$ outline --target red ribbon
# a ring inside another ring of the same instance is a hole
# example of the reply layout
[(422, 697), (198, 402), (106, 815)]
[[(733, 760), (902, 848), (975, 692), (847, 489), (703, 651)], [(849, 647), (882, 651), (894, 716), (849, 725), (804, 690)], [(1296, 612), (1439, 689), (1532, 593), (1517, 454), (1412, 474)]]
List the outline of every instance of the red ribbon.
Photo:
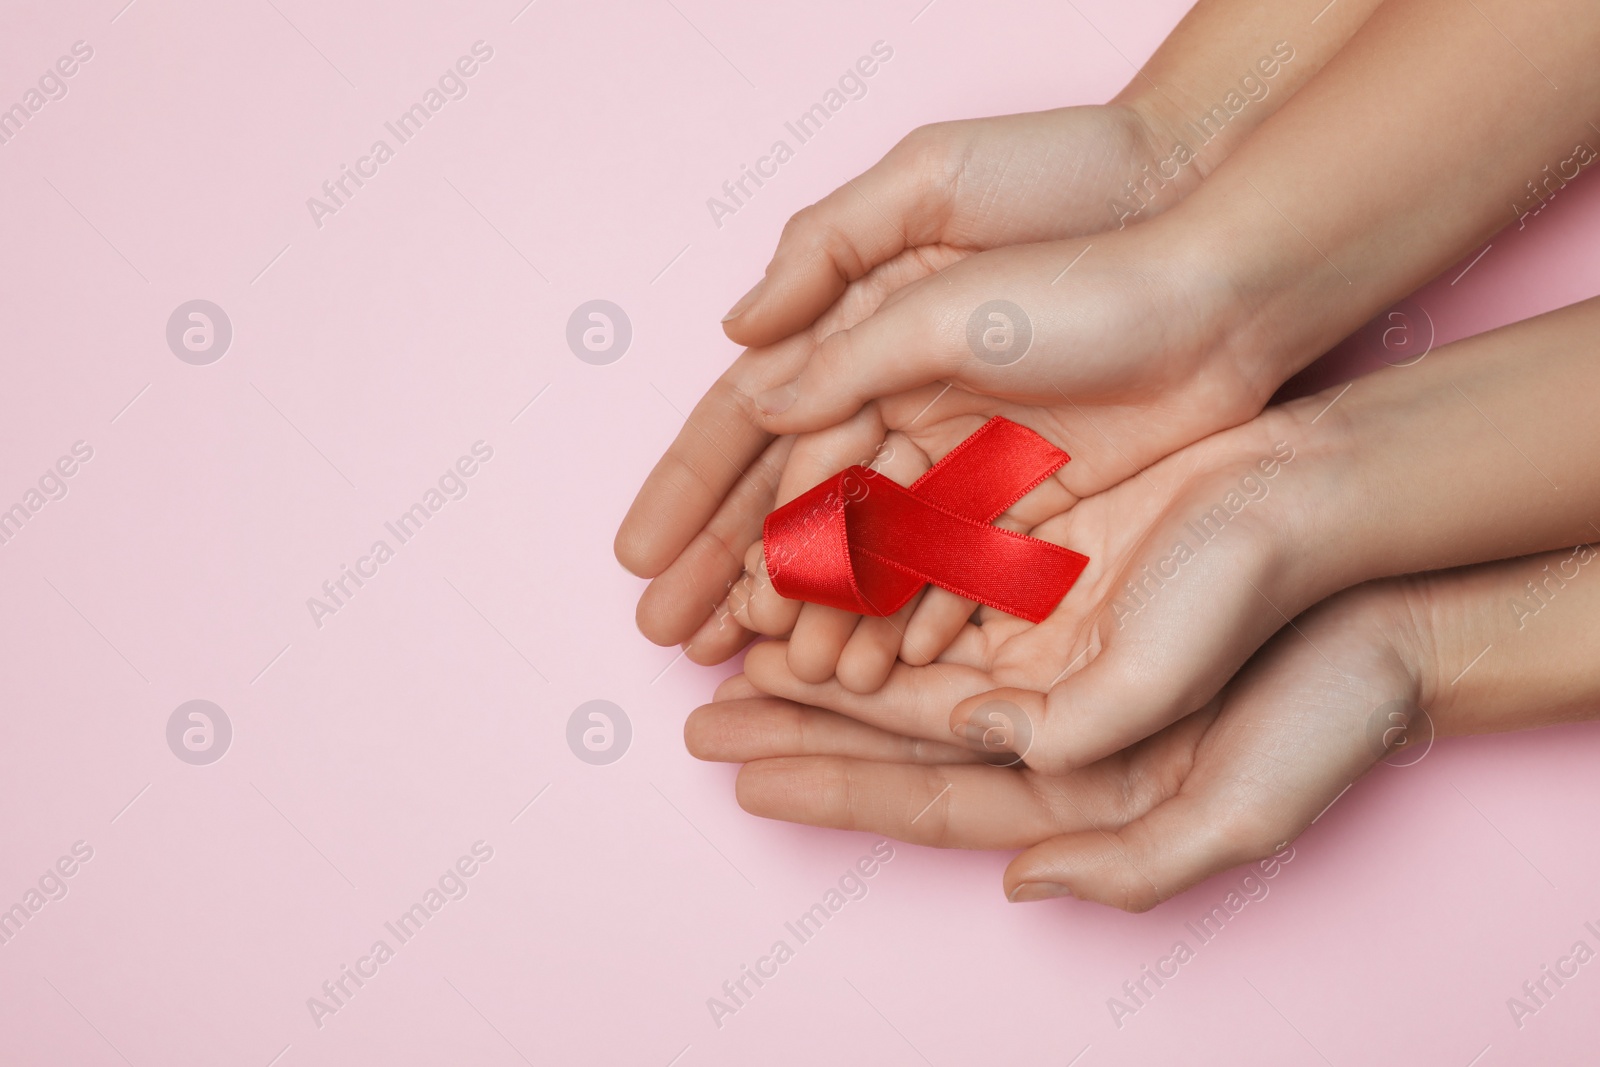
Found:
[(1047, 542), (992, 526), (993, 520), (1070, 460), (1070, 456), (1027, 428), (995, 416), (907, 488), (858, 464), (842, 471), (767, 516), (763, 539), (768, 574), (783, 597), (838, 607), (857, 614), (887, 617), (905, 605), (925, 584), (932, 583), (964, 597), (1036, 623), (1047, 618), (1087, 565), (1087, 557)]

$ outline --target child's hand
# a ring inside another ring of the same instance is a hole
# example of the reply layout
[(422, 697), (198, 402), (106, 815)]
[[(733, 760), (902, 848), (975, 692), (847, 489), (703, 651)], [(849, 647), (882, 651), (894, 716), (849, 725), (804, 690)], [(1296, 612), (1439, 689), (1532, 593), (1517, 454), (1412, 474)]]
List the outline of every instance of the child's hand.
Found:
[[(865, 693), (881, 687), (897, 658), (918, 667), (937, 659), (976, 610), (975, 603), (931, 584), (891, 617), (862, 617), (841, 609), (787, 599), (777, 592), (768, 573), (759, 541), (746, 552), (746, 574), (728, 595), (728, 611), (742, 628), (771, 636), (788, 636), (787, 661), (797, 677), (814, 683), (835, 677), (850, 690)], [(933, 387), (879, 401), (838, 429), (798, 436), (782, 475), (776, 499), (785, 502), (862, 456), (877, 473), (907, 486), (997, 413), (1028, 423), (1053, 441), (1065, 443), (1071, 455), (1105, 456), (1106, 449), (1074, 435), (1069, 428), (1075, 420), (1054, 409), (1002, 404), (959, 390)], [(1035, 527), (1066, 510), (1114, 473), (1097, 474), (1090, 463), (1079, 465), (1075, 459), (1000, 515), (994, 524), (1013, 531), (1037, 534)]]

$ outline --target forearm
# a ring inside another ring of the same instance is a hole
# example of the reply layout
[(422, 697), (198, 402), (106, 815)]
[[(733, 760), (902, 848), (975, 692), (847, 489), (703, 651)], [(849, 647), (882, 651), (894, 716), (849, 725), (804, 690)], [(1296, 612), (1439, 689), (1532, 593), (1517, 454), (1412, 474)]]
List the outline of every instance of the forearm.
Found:
[(1249, 134), (1276, 112), (1344, 46), (1374, 11), (1381, 0), (1343, 0), (1324, 6), (1324, 0), (1288, 4), (1278, 0), (1199, 0), (1123, 90), (1110, 102), (1132, 108), (1157, 138), (1156, 148), (1167, 167), (1135, 184), (1134, 195), (1144, 198), (1156, 189), (1164, 176), (1180, 167), (1192, 167), (1201, 178), (1213, 171)]
[(1600, 333), (1599, 298), (1446, 346), (1412, 367), (1389, 369), (1287, 406), (1296, 421), (1304, 463), (1284, 502), (1296, 530), (1290, 570), (1308, 598), (1368, 579), (1456, 566), (1568, 546), (1600, 537), (1600, 430), (1593, 399), (1600, 394), (1600, 362), (1593, 357), (1594, 340)]
[(1318, 76), (1272, 117), (1184, 205), (1153, 224), (1167, 227), (1180, 254), (1215, 273), (1237, 309), (1224, 350), (1268, 390), (1377, 312), (1463, 257), (1515, 216), (1509, 207), (1528, 198), (1528, 183), (1573, 155), (1576, 143), (1600, 137), (1586, 120), (1600, 113), (1600, 67), (1591, 61), (1600, 45), (1600, 21), (1591, 5), (1577, 0), (1473, 0), (1391, 0), (1372, 15)]
[(1596, 718), (1600, 712), (1600, 553), (1588, 545), (1403, 581), (1409, 638), (1401, 649), (1417, 666), (1419, 704), (1428, 711), (1436, 731), (1444, 735), (1505, 731)]

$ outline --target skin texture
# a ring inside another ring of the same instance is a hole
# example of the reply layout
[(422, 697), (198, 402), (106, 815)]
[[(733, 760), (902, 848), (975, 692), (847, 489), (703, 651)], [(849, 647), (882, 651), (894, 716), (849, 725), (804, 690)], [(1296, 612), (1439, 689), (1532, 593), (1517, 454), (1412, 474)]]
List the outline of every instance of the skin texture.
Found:
[[(1023, 850), (1006, 868), (1002, 888), (1014, 903), (1068, 896), (1143, 912), (1222, 870), (1278, 853), (1383, 756), (1431, 727), (1441, 736), (1523, 728), (1592, 718), (1600, 700), (1600, 583), (1589, 570), (1598, 554), (1586, 548), (1361, 586), (1323, 602), (1272, 638), (1207, 707), (1135, 745), (1064, 775), (984, 763), (972, 748), (897, 735), (892, 719), (875, 726), (825, 710), (761, 694), (744, 675), (725, 682), (716, 702), (696, 710), (685, 724), (686, 744), (701, 759), (743, 763), (736, 788), (740, 806), (757, 815), (813, 825), (861, 830), (937, 847)], [(1543, 583), (1543, 606), (1529, 616), (1509, 607), (1514, 600), (1529, 604), (1528, 582)]]
[[(692, 717), (685, 736), (696, 755), (742, 762), (739, 801), (757, 814), (962, 847), (1025, 848), (1006, 873), (1012, 900), (1071, 894), (1141, 911), (1219, 869), (1274, 853), (1383, 753), (1368, 737), (1373, 716), (1392, 706), (1427, 706), (1443, 733), (1576, 718), (1595, 698), (1593, 598), (1567, 554), (1370, 584), (1316, 601), (1365, 578), (1500, 557), (1590, 539), (1594, 445), (1578, 399), (1595, 393), (1574, 337), (1593, 336), (1593, 307), (1581, 307), (1350, 388), (1253, 417), (1287, 375), (1510, 222), (1543, 167), (1568, 157), (1600, 107), (1600, 20), (1571, 0), (1474, 0), (1470, 12), (1444, 0), (1388, 0), (1314, 78), (1176, 204), (1119, 232), (973, 250), (913, 243), (927, 228), (898, 227), (918, 263), (859, 318), (837, 317), (737, 362), (646, 485), (618, 540), (619, 557), (641, 574), (671, 575), (676, 593), (642, 600), (640, 624), (651, 636), (690, 635), (690, 656), (707, 662), (733, 653), (753, 629), (792, 634), (751, 650), (745, 672)], [(1067, 448), (1075, 462), (1005, 519), (1091, 556), (1093, 572), (1042, 626), (979, 614), (931, 594), (898, 621), (830, 618), (765, 600), (755, 543), (761, 513), (842, 466), (871, 457), (890, 476), (909, 480), (992, 414), (1004, 413)], [(1024, 359), (998, 364), (967, 346), (967, 324), (978, 305), (998, 298), (1024, 307), (1035, 337)], [(1221, 500), (1227, 528), (1119, 612), (1117, 599)], [(715, 566), (683, 559), (711, 519), (730, 531)], [(872, 274), (869, 259), (821, 287), (790, 287), (812, 306)], [(732, 318), (739, 325), (787, 291), (770, 280)], [(1228, 504), (1252, 470), (1278, 479), (1271, 492)], [(1539, 356), (1537, 376), (1492, 353), (1496, 343)], [(743, 562), (751, 574), (731, 604), (705, 618)], [(726, 492), (767, 448), (762, 486)], [(1507, 608), (1517, 595), (1534, 596), (1539, 610)], [(1471, 660), (1492, 644), (1497, 665)], [(1515, 640), (1538, 623), (1540, 644)]]
[[(912, 841), (961, 847), (1024, 848), (1005, 882), (1015, 901), (1070, 894), (1140, 911), (1220, 870), (1277, 852), (1378, 758), (1394, 709), (1425, 708), (1442, 735), (1522, 728), (1592, 716), (1600, 694), (1600, 597), (1591, 502), (1600, 498), (1600, 431), (1590, 414), (1600, 375), (1590, 350), (1600, 322), (1597, 299), (1435, 350), (1422, 361), (1263, 412), (1256, 420), (1198, 443), (1034, 529), (1059, 541), (1090, 546), (1100, 563), (1051, 619), (1037, 626), (996, 613), (982, 614), (928, 667), (897, 666), (875, 694), (795, 678), (779, 641), (751, 649), (745, 670), (685, 727), (690, 750), (702, 758), (745, 762), (739, 802), (753, 813), (818, 825), (870, 829)], [(1574, 548), (1412, 578), (1382, 577), (1573, 543)], [(1332, 590), (1379, 577), (1325, 600)], [(1179, 540), (1194, 552), (1177, 561)]]
[[(1258, 0), (1209, 0), (1196, 5), (1125, 91), (1108, 104), (930, 126), (913, 132), (875, 167), (790, 221), (762, 283), (731, 310), (725, 325), (730, 338), (749, 347), (690, 414), (688, 424), (641, 491), (616, 539), (617, 558), (634, 573), (655, 579), (639, 605), (639, 628), (658, 644), (685, 642), (692, 660), (717, 663), (742, 647), (750, 631), (730, 623), (731, 607), (723, 600), (740, 574), (764, 513), (806, 487), (792, 474), (782, 496), (775, 483), (794, 441), (773, 435), (761, 421), (752, 395), (775, 367), (799, 368), (827, 337), (862, 323), (897, 292), (974, 253), (1014, 245), (1074, 238), (1155, 217), (1191, 192), (1231, 150), (1316, 73), (1370, 14), (1377, 0), (1346, 0), (1306, 29), (1304, 13)], [(1259, 95), (1204, 145), (1182, 128), (1241, 86), (1248, 74)], [(1193, 143), (1194, 160), (1172, 171), (1173, 148), (1184, 138)], [(1294, 59), (1280, 64), (1271, 56), (1275, 42), (1294, 36)], [(817, 619), (819, 632), (849, 634), (848, 621)], [(845, 462), (872, 457), (880, 441)], [(1151, 168), (1162, 168), (1169, 177), (1150, 180)], [(1126, 189), (1140, 182), (1136, 199)]]
[[(1029, 718), (1027, 762), (1052, 774), (1099, 760), (1204, 706), (1283, 622), (1337, 591), (1367, 580), (1554, 548), (1600, 537), (1592, 502), (1600, 497), (1600, 428), (1590, 415), (1600, 376), (1588, 342), (1600, 329), (1600, 300), (1593, 300), (1439, 349), (1417, 365), (1394, 369), (1267, 411), (1247, 424), (1213, 436), (1032, 527), (1029, 533), (1089, 554), (1091, 566), (1049, 619), (1037, 626), (986, 607), (941, 635), (925, 629), (923, 652), (953, 654), (923, 667), (902, 661), (885, 670), (883, 691), (867, 699), (844, 679), (808, 678), (793, 668), (800, 629), (789, 642), (754, 647), (745, 660), (748, 677), (769, 693), (876, 719), (887, 707), (916, 707), (918, 720), (900, 731), (936, 741), (965, 737), (972, 714), (993, 699), (1008, 700)], [(1034, 508), (1071, 495), (1035, 491)], [(911, 441), (932, 442), (931, 431), (912, 430)], [(961, 437), (981, 415), (949, 430)]]
[[(640, 627), (658, 642), (688, 639), (691, 658), (707, 663), (733, 654), (749, 635), (714, 607), (755, 544), (761, 512), (812, 484), (769, 454), (757, 464), (761, 478), (744, 478), (738, 469), (773, 447), (771, 435), (826, 432), (826, 443), (789, 445), (790, 457), (848, 454), (847, 463), (870, 457), (886, 443), (873, 437), (873, 404), (936, 383), (1034, 410), (1024, 424), (1072, 429), (1052, 438), (1074, 455), (1063, 488), (1084, 497), (1201, 437), (1250, 417), (1286, 377), (1397, 297), (1469, 252), (1507, 220), (1506, 208), (1549, 160), (1564, 158), (1600, 103), (1600, 70), (1587, 61), (1600, 41), (1600, 24), (1567, 0), (1476, 4), (1469, 19), (1441, 0), (1393, 0), (1379, 9), (1325, 67), (1175, 208), (1118, 233), (971, 252), (933, 243), (911, 250), (926, 271), (852, 325), (843, 317), (741, 358), (707, 398), (645, 486), (618, 537), (618, 557), (638, 574), (663, 576), (640, 602)], [(796, 617), (793, 667), (809, 678), (834, 665), (855, 688), (868, 688), (884, 674), (885, 648), (919, 631), (916, 617), (870, 625), (859, 657), (846, 648), (857, 623), (834, 617), (812, 627)], [(975, 358), (966, 341), (966, 323), (974, 307), (999, 297), (1027, 308), (1036, 334), (1026, 358), (1001, 368)], [(961, 605), (943, 604), (935, 616), (945, 626)], [(960, 260), (938, 265), (935, 251)]]

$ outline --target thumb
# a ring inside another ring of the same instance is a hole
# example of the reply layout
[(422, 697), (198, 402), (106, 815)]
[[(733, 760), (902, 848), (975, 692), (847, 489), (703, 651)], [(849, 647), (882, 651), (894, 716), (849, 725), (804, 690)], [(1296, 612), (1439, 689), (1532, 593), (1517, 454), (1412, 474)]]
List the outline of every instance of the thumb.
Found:
[[(751, 390), (763, 427), (770, 433), (785, 434), (815, 431), (847, 420), (869, 402), (948, 379), (971, 377), (976, 360), (966, 344), (965, 324), (973, 299), (966, 295), (982, 278), (963, 268), (987, 255), (980, 253), (935, 276), (910, 285), (870, 316), (850, 328), (833, 332), (817, 343), (798, 371)], [(996, 284), (991, 272), (985, 288)]]
[[(1092, 829), (1059, 835), (1024, 851), (1008, 865), (1003, 881), (1009, 901), (1020, 902), (1069, 896), (1135, 912), (1145, 911), (1219, 872), (1251, 861), (1262, 861), (1262, 873), (1271, 876), (1267, 864), (1287, 862), (1294, 854), (1288, 843), (1304, 826), (1297, 812), (1257, 813), (1230, 804), (1218, 795), (1177, 794), (1119, 829)], [(1226, 908), (1220, 922), (1232, 916)]]
[[(1094, 762), (1152, 735), (1210, 702), (1282, 622), (1282, 616), (1261, 606), (1285, 602), (1270, 554), (1260, 548), (1261, 538), (1241, 519), (1226, 541), (1213, 542), (1183, 573), (1182, 585), (1146, 591), (1137, 608), (1127, 609), (1130, 596), (1114, 592), (1105, 597), (1089, 630), (1088, 660), (1082, 667), (1058, 679), (1044, 698), (1041, 717), (1036, 721), (1029, 766), (1054, 775)], [(1179, 535), (1173, 521), (1163, 520), (1146, 535), (1146, 552), (1155, 545), (1171, 545)], [(1151, 566), (1136, 570), (1141, 554), (1123, 569), (1122, 576), (1138, 580), (1141, 574), (1160, 583)], [(1164, 598), (1148, 611), (1152, 594)]]
[(1083, 350), (1099, 354), (1073, 363), (1068, 388), (1095, 384), (1116, 344), (1106, 343), (1104, 323), (1112, 307), (1127, 304), (1115, 287), (1078, 285), (1070, 296), (1050, 288), (1052, 275), (1061, 273), (1059, 260), (1071, 250), (1061, 242), (978, 252), (902, 289), (874, 313), (848, 329), (829, 334), (815, 346), (796, 376), (782, 369), (750, 391), (767, 432), (782, 434), (810, 431), (843, 421), (870, 401), (947, 380), (984, 395), (1058, 400), (1059, 354)]
[(816, 346), (797, 377), (775, 383), (756, 393), (754, 401), (769, 432), (784, 434), (817, 431), (850, 419), (869, 402), (935, 382), (949, 374), (954, 362), (941, 355), (940, 349), (949, 347), (933, 336), (925, 316), (918, 314), (913, 301), (904, 301), (881, 311), (854, 327), (831, 334)]
[[(1044, 775), (1059, 776), (1093, 763), (1151, 735), (1182, 716), (1169, 693), (1140, 685), (1143, 671), (1150, 668), (1136, 658), (1104, 652), (1046, 693), (1025, 689), (999, 689), (961, 701), (950, 714), (950, 729), (956, 738), (992, 756), (1010, 752), (1016, 762)], [(1192, 710), (1201, 700), (1182, 710)]]
[(737, 343), (752, 347), (771, 344), (808, 326), (838, 299), (848, 285), (909, 247), (938, 242), (954, 184), (940, 178), (947, 169), (943, 163), (952, 152), (950, 136), (934, 130), (919, 130), (908, 136), (873, 167), (820, 201), (798, 212), (786, 224), (763, 279), (732, 307), (723, 321), (726, 334)]

